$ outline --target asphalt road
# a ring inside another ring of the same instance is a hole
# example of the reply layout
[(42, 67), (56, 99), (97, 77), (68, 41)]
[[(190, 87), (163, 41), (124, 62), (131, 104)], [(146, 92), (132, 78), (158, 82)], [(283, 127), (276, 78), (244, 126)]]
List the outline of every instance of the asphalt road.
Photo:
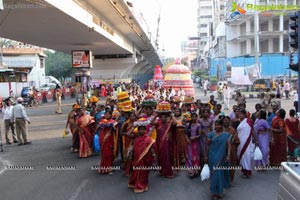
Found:
[[(149, 185), (149, 191), (142, 194), (136, 194), (131, 190), (127, 188), (128, 177), (124, 176), (122, 170), (116, 170), (112, 176), (106, 175), (100, 175), (92, 168), (100, 163), (100, 156), (96, 154), (90, 158), (80, 159), (77, 154), (70, 153), (71, 137), (69, 136), (63, 139), (62, 135), (66, 121), (67, 114), (75, 100), (71, 99), (63, 101), (63, 114), (59, 115), (55, 113), (55, 102), (41, 105), (39, 108), (27, 108), (27, 113), (32, 122), (28, 127), (29, 134), (32, 141), (32, 145), (18, 146), (14, 144), (10, 145), (4, 145), (4, 152), (0, 152), (0, 200), (18, 200), (22, 199), (39, 200), (81, 200), (104, 199), (108, 200), (113, 199), (143, 199), (147, 200), (160, 199), (192, 199), (202, 200), (210, 199), (209, 186), (209, 181), (202, 182), (200, 178), (190, 179), (185, 171), (181, 171), (174, 179), (167, 179), (160, 177), (156, 171), (150, 172)], [(242, 179), (240, 171), (237, 171), (235, 180), (232, 188), (224, 191), (224, 199), (237, 200), (239, 199), (250, 200), (258, 199), (263, 200), (270, 200), (277, 199), (279, 175), (279, 170), (266, 171), (268, 172), (259, 173), (255, 171), (253, 175), (250, 179)], [(248, 108), (251, 111), (258, 99), (248, 99)], [(290, 100), (282, 100), (282, 104), (285, 109), (290, 109), (292, 105)], [(209, 97), (203, 98), (199, 92), (197, 98), (201, 97), (203, 101), (207, 101)], [(117, 158), (115, 166), (119, 166), (119, 161)], [(3, 121), (1, 121), (2, 132), (3, 134)]]

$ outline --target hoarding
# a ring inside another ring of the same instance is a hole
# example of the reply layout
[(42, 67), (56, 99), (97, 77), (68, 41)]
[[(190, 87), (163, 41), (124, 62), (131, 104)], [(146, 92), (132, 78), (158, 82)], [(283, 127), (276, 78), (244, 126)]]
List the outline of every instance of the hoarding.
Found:
[(72, 67), (75, 68), (92, 68), (92, 52), (88, 50), (75, 50), (73, 51), (72, 52)]

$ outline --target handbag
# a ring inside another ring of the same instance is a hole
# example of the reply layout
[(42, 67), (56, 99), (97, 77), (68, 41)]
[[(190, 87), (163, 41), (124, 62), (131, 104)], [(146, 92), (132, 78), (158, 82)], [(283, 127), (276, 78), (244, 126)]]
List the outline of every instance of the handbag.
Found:
[(210, 178), (210, 170), (208, 164), (205, 164), (203, 167), (202, 171), (201, 172), (201, 180), (203, 181)]
[(100, 148), (99, 135), (97, 134), (95, 134), (93, 140), (93, 148), (96, 153), (99, 153), (100, 152)]
[(257, 146), (254, 151), (254, 160), (262, 160), (262, 153), (258, 146)]

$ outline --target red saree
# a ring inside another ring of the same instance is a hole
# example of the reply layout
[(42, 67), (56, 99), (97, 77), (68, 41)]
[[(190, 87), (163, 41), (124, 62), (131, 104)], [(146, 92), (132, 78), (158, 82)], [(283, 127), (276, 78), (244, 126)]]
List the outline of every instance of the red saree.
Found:
[(283, 162), (287, 160), (287, 152), (286, 137), (286, 133), (284, 120), (277, 116), (276, 115), (272, 121), (271, 127), (275, 129), (280, 129), (278, 128), (283, 127), (283, 131), (280, 133), (272, 133), (273, 137), (273, 144), (270, 145), (270, 165), (273, 166), (280, 166), (281, 164), (281, 162)]
[(92, 155), (93, 137), (94, 137), (95, 129), (96, 124), (93, 118), (89, 115), (82, 115), (84, 116), (80, 116), (77, 120), (77, 124), (79, 128), (79, 138), (80, 142), (79, 151), (79, 156), (82, 158), (88, 157)]
[[(132, 138), (129, 137), (125, 135), (122, 136), (123, 152), (123, 157), (125, 164), (125, 175), (128, 176), (130, 175), (132, 168), (132, 160), (129, 160), (131, 159), (127, 157), (128, 149), (132, 144), (133, 146), (133, 142)], [(127, 133), (129, 131), (133, 128), (133, 123), (129, 123), (131, 122), (128, 120), (123, 124), (122, 131), (123, 133)]]
[(109, 126), (109, 124), (114, 124), (115, 122), (114, 120), (110, 119), (111, 120), (102, 119), (100, 122), (100, 128), (102, 124), (103, 126), (101, 130), (99, 140), (100, 138), (101, 154), (101, 159), (99, 168), (98, 172), (104, 174), (113, 172), (112, 171), (113, 163), (116, 153), (115, 155), (117, 144), (116, 137), (115, 137), (117, 134), (116, 130), (114, 130), (112, 126)]
[(285, 121), (286, 126), (287, 136), (288, 149), (290, 154), (293, 154), (295, 149), (298, 145), (300, 141), (300, 135), (298, 125), (299, 125), (299, 121), (296, 117), (295, 120), (296, 121), (291, 121), (291, 120), (287, 118)]
[(172, 168), (174, 161), (174, 142), (171, 125), (172, 122), (167, 122), (163, 124), (160, 120), (158, 123), (157, 134), (156, 145), (158, 162), (158, 166), (162, 169), (159, 171), (160, 175), (161, 175), (168, 178), (173, 178), (174, 176)]
[(185, 151), (187, 143), (186, 141), (185, 132), (185, 128), (186, 127), (182, 126), (182, 118), (181, 116), (179, 120), (177, 120), (176, 127), (176, 139), (178, 151), (177, 152), (178, 156), (177, 154), (176, 156), (179, 161), (178, 166), (180, 163), (183, 164), (185, 163)]
[(136, 193), (144, 192), (148, 190), (148, 185), (149, 169), (152, 164), (153, 164), (154, 160), (150, 150), (154, 144), (154, 140), (150, 138), (146, 133), (145, 135), (137, 137), (134, 141), (133, 150), (133, 160), (132, 158), (133, 169), (134, 169), (130, 177), (130, 179), (128, 185), (129, 188), (133, 188)]

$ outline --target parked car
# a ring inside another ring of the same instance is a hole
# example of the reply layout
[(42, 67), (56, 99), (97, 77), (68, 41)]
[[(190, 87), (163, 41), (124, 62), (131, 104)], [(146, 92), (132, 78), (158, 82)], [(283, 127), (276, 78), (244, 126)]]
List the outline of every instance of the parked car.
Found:
[(47, 91), (49, 91), (56, 88), (56, 84), (52, 83), (46, 83), (42, 85), (41, 86), (39, 89), (40, 92)]

